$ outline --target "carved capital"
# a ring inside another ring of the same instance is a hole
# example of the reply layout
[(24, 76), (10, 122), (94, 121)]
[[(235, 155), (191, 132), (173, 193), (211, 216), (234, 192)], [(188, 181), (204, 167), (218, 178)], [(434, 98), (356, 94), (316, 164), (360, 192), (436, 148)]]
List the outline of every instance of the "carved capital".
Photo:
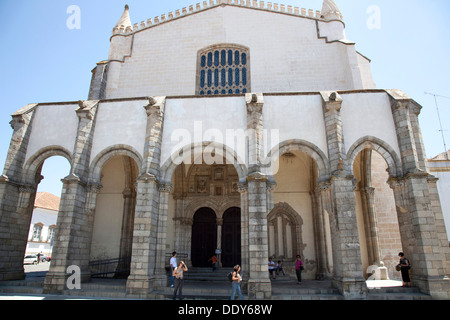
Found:
[(166, 184), (163, 183), (159, 184), (159, 191), (162, 192), (170, 193), (174, 188), (172, 184)]
[(238, 192), (242, 194), (243, 193), (249, 192), (248, 191), (248, 184), (246, 183), (239, 183), (238, 186)]
[(84, 119), (93, 120), (96, 112), (99, 101), (100, 100), (90, 100), (84, 101), (80, 100), (79, 102), (78, 100), (78, 108), (74, 111), (76, 111), (77, 115), (80, 119)]
[(340, 112), (343, 100), (341, 96), (335, 91), (322, 91), (324, 92), (320, 92), (323, 102), (323, 106), (324, 110), (325, 113), (334, 111), (339, 112)]
[(262, 110), (264, 103), (264, 98), (262, 93), (247, 93), (245, 96), (246, 103), (247, 107), (247, 112), (250, 114), (254, 115), (255, 113), (258, 114), (262, 114)]
[(149, 97), (148, 100), (148, 104), (144, 106), (145, 109), (148, 117), (151, 118), (155, 118), (163, 116), (165, 105), (166, 96), (161, 96), (159, 97)]

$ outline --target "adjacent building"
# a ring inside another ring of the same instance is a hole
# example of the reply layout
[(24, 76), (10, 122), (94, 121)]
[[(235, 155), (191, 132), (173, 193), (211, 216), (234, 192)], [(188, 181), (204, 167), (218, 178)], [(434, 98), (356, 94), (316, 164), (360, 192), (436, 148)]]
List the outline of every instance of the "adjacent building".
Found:
[(33, 254), (42, 253), (51, 257), (51, 254), (53, 243), (56, 227), (57, 217), (59, 208), (60, 198), (47, 192), (38, 192), (36, 195), (30, 228), (26, 250), (26, 254)]

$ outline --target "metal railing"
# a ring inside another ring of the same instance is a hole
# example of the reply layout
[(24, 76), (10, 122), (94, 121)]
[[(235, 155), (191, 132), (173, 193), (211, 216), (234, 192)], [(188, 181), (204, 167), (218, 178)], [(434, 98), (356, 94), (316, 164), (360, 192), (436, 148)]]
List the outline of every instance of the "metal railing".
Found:
[[(131, 257), (126, 257), (124, 258), (105, 259), (90, 261), (89, 264), (89, 269), (91, 274), (91, 278), (114, 278), (118, 279), (123, 278), (127, 278), (130, 273)], [(170, 270), (169, 262), (172, 255), (171, 253), (165, 253), (165, 263), (166, 271)], [(178, 261), (187, 259), (188, 255), (187, 253), (177, 253), (177, 259)]]
[(117, 278), (115, 279), (127, 278), (130, 273), (131, 257), (124, 257), (126, 258), (121, 258), (107, 259), (91, 261), (89, 263), (89, 269), (91, 273), (91, 278)]

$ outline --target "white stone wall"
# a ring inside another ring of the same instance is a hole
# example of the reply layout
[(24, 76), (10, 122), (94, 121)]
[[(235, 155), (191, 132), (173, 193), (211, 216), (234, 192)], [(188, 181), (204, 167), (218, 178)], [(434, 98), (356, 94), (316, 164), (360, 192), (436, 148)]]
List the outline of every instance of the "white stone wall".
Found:
[[(204, 141), (210, 141), (225, 145), (235, 152), (242, 164), (248, 162), (245, 148), (236, 137), (247, 130), (247, 113), (245, 99), (243, 95), (232, 97), (217, 97), (167, 98), (165, 105), (164, 127), (161, 150), (161, 166), (170, 161), (171, 156), (183, 147)], [(263, 115), (264, 119), (263, 127), (267, 134), (262, 155), (266, 156), (279, 143), (294, 139), (306, 141), (321, 150), (324, 154), (328, 155), (322, 104), (319, 92), (318, 94), (264, 95)], [(149, 100), (123, 100), (100, 102), (97, 113), (91, 154), (90, 163), (102, 152), (113, 146), (124, 145), (130, 147), (143, 157), (147, 119), (145, 107)], [(366, 136), (372, 136), (381, 140), (400, 155), (389, 99), (385, 92), (369, 92), (343, 93), (342, 116), (346, 153), (355, 142)], [(26, 161), (45, 147), (55, 146), (65, 148), (69, 153), (73, 152), (78, 124), (78, 120), (75, 110), (78, 106), (70, 104), (58, 104), (54, 105), (38, 105), (33, 121), (32, 132), (27, 152)]]
[(33, 119), (32, 130), (26, 155), (25, 162), (32, 156), (36, 154), (40, 149), (51, 146), (59, 146), (64, 148), (71, 153), (73, 152), (74, 145), (77, 132), (78, 118), (75, 111), (79, 105), (74, 104), (60, 104), (56, 105), (39, 105)]
[(343, 100), (341, 113), (344, 130), (344, 139), (347, 152), (357, 140), (366, 136), (372, 136), (382, 140), (386, 143), (400, 156), (400, 150), (398, 144), (394, 121), (392, 115), (391, 106), (387, 94), (383, 92), (368, 94), (361, 92), (361, 93), (341, 94)]
[(146, 112), (144, 106), (148, 104), (148, 100), (135, 100), (133, 101), (124, 101), (101, 103), (99, 106), (95, 127), (91, 157), (91, 161), (101, 152), (107, 148), (119, 144), (130, 146), (143, 156), (144, 150), (145, 137), (147, 120)]
[[(367, 88), (373, 88), (370, 72), (363, 66), (365, 81), (361, 80), (360, 62), (353, 43), (346, 44), (339, 42), (327, 43), (327, 37), (318, 36), (315, 19), (272, 12), (232, 6), (219, 6), (135, 32), (125, 37), (121, 35), (112, 37), (109, 59), (123, 62), (110, 62), (106, 92), (106, 98), (129, 97), (156, 95), (195, 95), (196, 83), (198, 51), (209, 46), (219, 44), (238, 44), (250, 48), (251, 92), (284, 92), (361, 89), (365, 83)], [(337, 36), (332, 24), (321, 22), (321, 26), (326, 29), (323, 34)]]
[(311, 143), (319, 148), (325, 154), (327, 154), (327, 145), (321, 96), (319, 94), (315, 95), (296, 95), (274, 96), (264, 96), (264, 106), (263, 110), (264, 120), (264, 129), (271, 130), (279, 130), (279, 137), (281, 142), (293, 139), (303, 140)]
[(246, 108), (244, 96), (230, 97), (172, 99), (166, 99), (165, 116), (161, 153), (161, 164), (166, 163), (175, 152), (192, 143), (201, 143), (202, 141), (215, 142), (225, 145), (236, 151), (238, 156), (244, 162), (246, 161), (245, 148), (237, 148), (237, 142), (233, 139), (227, 137), (227, 133), (235, 133), (244, 132), (247, 126), (246, 119)]

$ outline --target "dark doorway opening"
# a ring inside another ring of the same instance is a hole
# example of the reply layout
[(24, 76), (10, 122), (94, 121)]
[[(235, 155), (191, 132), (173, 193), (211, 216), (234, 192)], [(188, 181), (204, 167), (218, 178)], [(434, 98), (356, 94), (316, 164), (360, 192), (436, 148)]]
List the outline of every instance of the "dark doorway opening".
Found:
[(222, 267), (232, 267), (237, 264), (241, 265), (241, 212), (240, 208), (232, 207), (227, 210), (223, 215), (222, 238)]
[(210, 267), (211, 263), (209, 259), (215, 254), (215, 250), (217, 246), (217, 233), (216, 214), (211, 208), (200, 208), (194, 215), (192, 230), (191, 255), (192, 263), (193, 267)]

